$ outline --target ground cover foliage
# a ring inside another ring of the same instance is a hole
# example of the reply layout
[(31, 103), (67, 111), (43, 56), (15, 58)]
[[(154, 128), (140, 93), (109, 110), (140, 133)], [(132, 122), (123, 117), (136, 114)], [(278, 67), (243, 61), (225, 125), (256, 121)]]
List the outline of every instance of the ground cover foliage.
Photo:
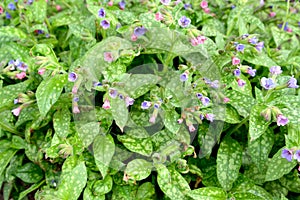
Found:
[(0, 171), (1, 199), (59, 199), (72, 200), (125, 199), (186, 199), (190, 200), (257, 199), (299, 199), (300, 187), (300, 100), (298, 83), (300, 79), (300, 2), (289, 0), (184, 1), (166, 0), (79, 1), (73, 0), (5, 0), (0, 2)]

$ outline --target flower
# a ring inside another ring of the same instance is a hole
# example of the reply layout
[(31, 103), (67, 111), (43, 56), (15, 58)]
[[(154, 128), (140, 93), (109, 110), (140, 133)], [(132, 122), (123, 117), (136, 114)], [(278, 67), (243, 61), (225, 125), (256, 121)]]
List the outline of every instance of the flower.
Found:
[(206, 119), (211, 122), (213, 122), (215, 115), (213, 114), (205, 114)]
[(134, 35), (138, 37), (139, 37), (145, 34), (147, 30), (145, 27), (141, 26), (137, 27), (134, 29)]
[(107, 20), (102, 20), (100, 23), (100, 24), (103, 28), (104, 29), (108, 29), (110, 26), (110, 22)]
[(219, 88), (219, 81), (217, 80), (212, 81), (211, 83), (209, 83), (211, 87), (216, 89)]
[(227, 97), (224, 97), (223, 100), (224, 103), (227, 103), (231, 100)]
[(264, 42), (258, 42), (260, 43), (256, 44), (255, 48), (259, 51), (263, 50), (261, 49), (264, 48)]
[(6, 13), (6, 19), (11, 19), (11, 17), (10, 13), (6, 12), (5, 15)]
[(232, 65), (238, 65), (240, 63), (240, 59), (236, 57), (232, 57)]
[(244, 34), (240, 37), (242, 37), (242, 39), (246, 39), (249, 35), (250, 34)]
[(100, 18), (104, 18), (106, 15), (106, 10), (105, 12), (104, 8), (100, 8), (98, 11), (98, 15)]
[(292, 151), (287, 149), (283, 149), (281, 155), (281, 157), (287, 159), (290, 163), (292, 160), (293, 156), (293, 152)]
[(77, 94), (78, 90), (78, 88), (75, 84), (72, 89), (72, 93), (75, 94)]
[(281, 114), (280, 114), (278, 115), (277, 116), (277, 126), (285, 126), (288, 122), (289, 121), (287, 117), (286, 117)]
[(21, 107), (20, 105), (18, 108), (16, 108), (11, 111), (13, 114), (13, 115), (18, 116), (19, 116), (20, 113), (22, 108)]
[(207, 97), (201, 97), (201, 99), (200, 99), (203, 105), (204, 106), (208, 106), (210, 102), (210, 99)]
[(203, 9), (208, 7), (208, 2), (204, 0), (202, 1), (201, 1), (200, 6), (202, 9), (203, 7)]
[(126, 107), (130, 106), (128, 105), (133, 105), (133, 104), (135, 100), (132, 98), (128, 96), (126, 96), (125, 99)]
[(180, 81), (183, 82), (187, 81), (188, 77), (188, 74), (185, 72), (181, 74), (180, 77)]
[(0, 14), (3, 14), (4, 9), (2, 8), (4, 7), (0, 6)]
[(113, 57), (112, 53), (110, 52), (104, 52), (104, 60), (108, 62), (112, 62), (114, 60)]
[(28, 0), (27, 3), (29, 5), (31, 5), (32, 4), (34, 0)]
[(288, 88), (298, 88), (299, 86), (297, 84), (297, 79), (293, 77), (291, 77), (287, 83), (288, 84)]
[(26, 72), (21, 72), (17, 74), (16, 73), (16, 78), (21, 80), (22, 79), (26, 77)]
[(7, 7), (8, 7), (9, 10), (16, 10), (16, 8), (14, 4), (15, 3), (9, 3)]
[(238, 68), (234, 70), (233, 73), (235, 76), (240, 76), (241, 72), (242, 71)]
[(160, 2), (164, 5), (169, 5), (171, 1), (172, 0), (160, 0)]
[(197, 93), (196, 96), (198, 99), (201, 99), (203, 95), (201, 93)]
[(76, 95), (73, 99), (74, 102), (78, 102), (79, 101), (79, 97), (77, 96)]
[(80, 112), (78, 105), (74, 105), (73, 108), (72, 112), (75, 114), (81, 113)]
[(113, 6), (113, 1), (112, 0), (108, 2), (108, 6)]
[(263, 118), (264, 116), (264, 118), (266, 121), (270, 121), (272, 116), (272, 109), (271, 108), (267, 108), (263, 110), (260, 114)]
[(38, 69), (38, 74), (43, 75), (46, 70), (45, 68), (42, 68)]
[(164, 19), (163, 15), (159, 12), (158, 11), (155, 15), (155, 19), (156, 21), (160, 21)]
[(242, 52), (243, 52), (243, 51), (245, 47), (243, 44), (239, 44), (236, 46), (236, 50)]
[(246, 71), (250, 76), (254, 77), (256, 74), (256, 69), (252, 69), (252, 67), (248, 67), (247, 71)]
[(149, 120), (150, 123), (154, 124), (156, 120), (156, 116), (154, 115), (152, 115)]
[(109, 89), (109, 96), (112, 98), (116, 98), (118, 94), (118, 91), (114, 89)]
[(201, 35), (197, 37), (198, 43), (200, 44), (204, 44), (204, 43), (207, 39), (205, 36), (201, 36)]
[(126, 5), (126, 4), (125, 0), (121, 0), (118, 5), (120, 6), (118, 7), (122, 10), (124, 10)]
[(183, 119), (181, 118), (177, 120), (177, 123), (180, 124), (183, 122)]
[(145, 101), (141, 103), (141, 108), (143, 109), (147, 109), (152, 105), (151, 102), (147, 101)]
[[(300, 161), (300, 150), (297, 150), (294, 155), (294, 159), (296, 159), (299, 163)], [(299, 169), (299, 171), (300, 171), (300, 170)]]
[(181, 27), (185, 28), (189, 26), (191, 22), (191, 19), (187, 18), (186, 16), (182, 16), (178, 21), (178, 23)]
[(22, 71), (26, 71), (28, 68), (28, 67), (25, 63), (21, 62), (20, 65), (17, 66), (18, 69)]
[(192, 125), (194, 124), (191, 124), (187, 127), (189, 128), (189, 132), (194, 132), (196, 130), (194, 126)]
[(106, 99), (103, 104), (102, 107), (102, 108), (106, 110), (111, 108), (110, 105), (110, 101), (107, 99)]
[(249, 39), (248, 42), (254, 45), (257, 44), (258, 40), (256, 37), (253, 37)]
[(210, 9), (208, 8), (204, 8), (203, 11), (208, 14), (209, 12), (210, 14)]
[(276, 75), (278, 75), (282, 73), (282, 71), (280, 66), (271, 66), (273, 67), (269, 67), (271, 68), (269, 69), (271, 74)]
[(274, 88), (275, 88), (276, 84), (274, 82), (272, 78), (270, 78), (262, 77), (261, 82), (261, 86), (267, 90)]
[(19, 99), (17, 98), (15, 99), (14, 100), (14, 104), (18, 104), (19, 103)]
[(134, 34), (131, 35), (131, 40), (134, 41), (135, 41), (139, 38)]
[(72, 73), (69, 73), (68, 77), (68, 81), (73, 82), (75, 82), (77, 80), (78, 76), (75, 72), (70, 72)]
[(237, 79), (238, 85), (239, 87), (243, 87), (246, 83), (245, 81), (241, 79)]
[(276, 12), (270, 12), (269, 15), (271, 17), (275, 17), (276, 16)]
[(190, 3), (186, 3), (185, 5), (184, 3), (184, 9), (187, 10), (190, 8), (192, 8), (192, 5)]
[(194, 38), (191, 39), (190, 42), (192, 46), (195, 46), (199, 45), (198, 39), (194, 37)]

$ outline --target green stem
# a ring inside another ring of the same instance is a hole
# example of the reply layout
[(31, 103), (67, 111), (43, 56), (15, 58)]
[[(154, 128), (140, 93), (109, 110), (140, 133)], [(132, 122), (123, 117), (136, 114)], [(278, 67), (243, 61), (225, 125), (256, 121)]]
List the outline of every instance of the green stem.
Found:
[(245, 118), (236, 126), (234, 126), (236, 127), (232, 129), (226, 134), (227, 138), (229, 136), (236, 131), (249, 120), (249, 116)]
[(283, 31), (285, 26), (286, 25), (289, 13), (290, 5), (290, 0), (287, 0), (287, 7), (286, 11), (285, 20), (282, 26), (281, 30)]

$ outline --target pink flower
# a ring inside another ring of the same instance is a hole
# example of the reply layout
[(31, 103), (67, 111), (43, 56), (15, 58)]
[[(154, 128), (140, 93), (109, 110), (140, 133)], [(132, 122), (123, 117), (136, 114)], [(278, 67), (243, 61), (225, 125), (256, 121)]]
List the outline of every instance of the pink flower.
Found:
[(208, 7), (208, 2), (204, 0), (200, 3), (200, 7), (204, 9)]
[(157, 118), (153, 115), (152, 115), (149, 120), (150, 123), (154, 124), (156, 119)]
[(108, 4), (108, 6), (113, 6), (113, 1), (109, 1)]
[(73, 113), (76, 114), (80, 113), (80, 111), (78, 105), (74, 105), (73, 108)]
[(163, 15), (159, 12), (158, 11), (155, 15), (155, 19), (156, 21), (160, 21), (164, 19)]
[(236, 65), (240, 64), (240, 59), (236, 57), (232, 57), (232, 65)]
[(287, 32), (292, 32), (292, 30), (289, 26), (287, 29)]
[(102, 108), (106, 110), (111, 108), (110, 103), (111, 102), (107, 99), (106, 99), (103, 104), (102, 107)]
[(46, 70), (45, 68), (41, 68), (38, 70), (38, 74), (43, 75)]
[(192, 38), (190, 41), (192, 46), (196, 46), (199, 45), (198, 39), (196, 38)]
[(58, 12), (61, 11), (61, 6), (60, 5), (56, 5), (56, 9)]
[(223, 102), (225, 103), (227, 103), (231, 100), (227, 97), (224, 97)]
[(207, 38), (204, 36), (198, 36), (197, 39), (199, 44), (204, 44), (204, 42), (205, 42)]
[(78, 90), (78, 87), (77, 86), (73, 86), (72, 91), (73, 94), (77, 94)]
[(196, 130), (194, 126), (192, 125), (194, 124), (192, 124), (188, 126), (190, 132), (194, 132)]
[(276, 12), (270, 12), (269, 15), (271, 17), (275, 17), (276, 16)]
[(139, 38), (134, 34), (131, 35), (131, 40), (134, 41), (135, 41)]
[(134, 99), (128, 96), (126, 96), (125, 99), (126, 107), (130, 106), (128, 105), (133, 105), (134, 101)]
[(246, 83), (245, 81), (241, 79), (237, 79), (238, 85), (239, 87), (243, 87)]
[(13, 115), (18, 116), (19, 116), (19, 115), (21, 111), (21, 107), (19, 107), (12, 110)]
[(16, 78), (21, 80), (22, 79), (26, 77), (26, 72), (21, 72), (17, 74), (16, 73)]
[(208, 14), (209, 12), (210, 14), (210, 9), (208, 8), (204, 8), (203, 11)]
[(280, 126), (285, 126), (288, 122), (289, 121), (287, 117), (286, 117), (281, 114), (277, 115), (277, 125)]
[(110, 52), (104, 52), (104, 60), (108, 62), (112, 62), (114, 60), (113, 57), (112, 53)]

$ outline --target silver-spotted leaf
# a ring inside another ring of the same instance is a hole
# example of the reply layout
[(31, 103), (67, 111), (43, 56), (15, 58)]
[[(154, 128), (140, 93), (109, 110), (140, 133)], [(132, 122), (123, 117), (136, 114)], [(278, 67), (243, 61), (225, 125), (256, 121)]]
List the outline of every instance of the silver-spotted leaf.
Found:
[(128, 149), (133, 152), (138, 153), (145, 156), (150, 156), (152, 152), (153, 148), (151, 138), (136, 138), (126, 135), (118, 135), (118, 140), (123, 143), (124, 146)]
[(126, 170), (125, 168), (125, 172), (129, 177), (130, 179), (137, 180), (137, 181), (142, 180), (146, 178), (151, 174), (152, 165), (153, 164), (143, 159), (135, 159), (131, 161), (127, 164)]
[(270, 123), (271, 122), (266, 121), (261, 115), (261, 113), (264, 109), (268, 108), (266, 106), (256, 105), (251, 109), (251, 112), (249, 122), (249, 130), (250, 142), (255, 140), (261, 136), (263, 134), (264, 134)]
[(196, 200), (222, 200), (226, 199), (227, 196), (225, 191), (221, 188), (213, 187), (203, 187), (205, 188), (201, 188), (190, 191), (187, 195), (193, 199)]

